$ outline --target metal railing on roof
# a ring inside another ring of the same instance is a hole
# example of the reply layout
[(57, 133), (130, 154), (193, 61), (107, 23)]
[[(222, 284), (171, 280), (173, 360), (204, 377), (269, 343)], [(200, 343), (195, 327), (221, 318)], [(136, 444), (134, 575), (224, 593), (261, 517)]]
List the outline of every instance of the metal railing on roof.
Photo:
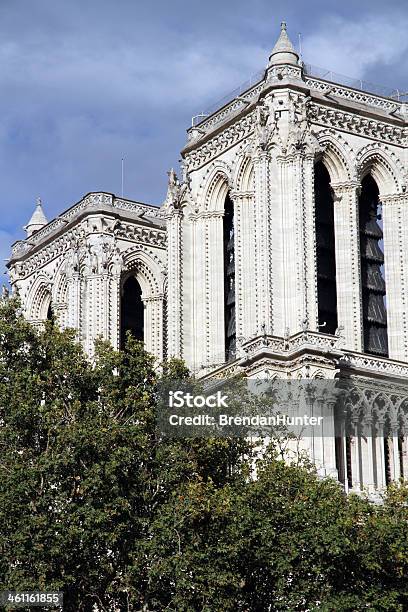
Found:
[(247, 80), (236, 88), (218, 100), (209, 107), (197, 115), (192, 118), (192, 127), (198, 126), (201, 123), (209, 116), (217, 111), (230, 102), (231, 102), (239, 96), (260, 82), (263, 78), (265, 74), (265, 69), (261, 70), (253, 75)]
[(320, 67), (309, 64), (303, 64), (303, 70), (305, 75), (328, 81), (334, 83), (383, 97), (391, 98), (400, 102), (408, 101), (408, 92), (376, 84), (360, 79), (351, 77)]
[[(403, 90), (396, 89), (372, 83), (365, 80), (347, 76), (327, 69), (310, 64), (303, 63), (303, 72), (305, 76), (312, 77), (354, 89), (360, 90), (374, 95), (392, 99), (401, 102), (408, 102), (408, 92)], [(192, 127), (198, 126), (202, 123), (211, 115), (262, 81), (265, 74), (265, 69), (254, 74), (247, 80), (203, 111), (192, 118)]]

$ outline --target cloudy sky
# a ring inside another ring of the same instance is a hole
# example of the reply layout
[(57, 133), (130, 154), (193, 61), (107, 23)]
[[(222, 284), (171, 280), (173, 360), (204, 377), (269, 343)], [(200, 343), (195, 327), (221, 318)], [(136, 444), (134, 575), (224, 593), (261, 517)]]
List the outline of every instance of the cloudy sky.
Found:
[(89, 191), (103, 190), (121, 194), (121, 157), (125, 157), (125, 197), (160, 205), (166, 190), (166, 171), (177, 164), (191, 117), (199, 113), (264, 67), (278, 34), (280, 21), (286, 19), (293, 43), (302, 32), (304, 61), (341, 73), (392, 87), (407, 88), (408, 8), (404, 1), (352, 0), (310, 0), (306, 1), (245, 0), (149, 0), (0, 0), (0, 176), (1, 186), (0, 215), (0, 259), (8, 257), (10, 243), (24, 235), (21, 229), (33, 212), (36, 197), (41, 196), (47, 216), (51, 218), (73, 204)]

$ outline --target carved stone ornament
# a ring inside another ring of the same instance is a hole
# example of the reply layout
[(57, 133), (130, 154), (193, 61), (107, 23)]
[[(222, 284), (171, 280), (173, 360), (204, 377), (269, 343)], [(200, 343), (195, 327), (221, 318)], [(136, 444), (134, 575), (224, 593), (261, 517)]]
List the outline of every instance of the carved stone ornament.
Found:
[(302, 99), (296, 96), (289, 95), (288, 104), (289, 102), (289, 128), (288, 137), (286, 145), (286, 150), (288, 154), (302, 153), (314, 155), (323, 151), (315, 134), (311, 131), (311, 121), (315, 116), (315, 112), (312, 106), (310, 97)]

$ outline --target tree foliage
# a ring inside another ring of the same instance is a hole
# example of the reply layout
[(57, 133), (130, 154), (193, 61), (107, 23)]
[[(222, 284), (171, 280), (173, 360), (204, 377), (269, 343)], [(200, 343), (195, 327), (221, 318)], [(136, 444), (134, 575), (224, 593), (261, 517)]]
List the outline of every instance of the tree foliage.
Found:
[(158, 370), (153, 358), (144, 351), (142, 345), (129, 338), (126, 351), (116, 352), (104, 342), (97, 343), (94, 363), (90, 363), (70, 331), (61, 331), (52, 320), (41, 330), (34, 330), (20, 314), (18, 303), (13, 299), (0, 302), (0, 590), (63, 590), (65, 611), (116, 610), (175, 611), (408, 610), (408, 489), (402, 485), (391, 488), (383, 505), (374, 505), (358, 496), (345, 497), (336, 481), (319, 479), (309, 466), (283, 464), (271, 448), (257, 465), (257, 478), (253, 478), (254, 455), (249, 442), (234, 438), (179, 440), (162, 439), (156, 429), (157, 382), (189, 376), (182, 362), (172, 360)]

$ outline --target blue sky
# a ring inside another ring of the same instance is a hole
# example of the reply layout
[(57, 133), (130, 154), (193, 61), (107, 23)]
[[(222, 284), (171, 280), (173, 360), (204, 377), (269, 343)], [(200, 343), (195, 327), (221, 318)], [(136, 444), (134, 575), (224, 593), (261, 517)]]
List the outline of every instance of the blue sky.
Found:
[(289, 35), (296, 44), (298, 32), (302, 32), (304, 61), (365, 80), (407, 90), (408, 8), (404, 2), (367, 0), (339, 2), (313, 0), (306, 2), (254, 0), (207, 0), (203, 2), (180, 0), (68, 0), (0, 0), (0, 177), (1, 185), (0, 218), (0, 259), (8, 257), (10, 243), (25, 236), (21, 228), (31, 216), (37, 196), (41, 197), (49, 220), (73, 204), (89, 191), (104, 190), (120, 194), (121, 185), (121, 157), (125, 156), (125, 197), (158, 204), (163, 201), (166, 189), (166, 171), (177, 164), (191, 118), (263, 68), (277, 37), (281, 19), (287, 20)]

